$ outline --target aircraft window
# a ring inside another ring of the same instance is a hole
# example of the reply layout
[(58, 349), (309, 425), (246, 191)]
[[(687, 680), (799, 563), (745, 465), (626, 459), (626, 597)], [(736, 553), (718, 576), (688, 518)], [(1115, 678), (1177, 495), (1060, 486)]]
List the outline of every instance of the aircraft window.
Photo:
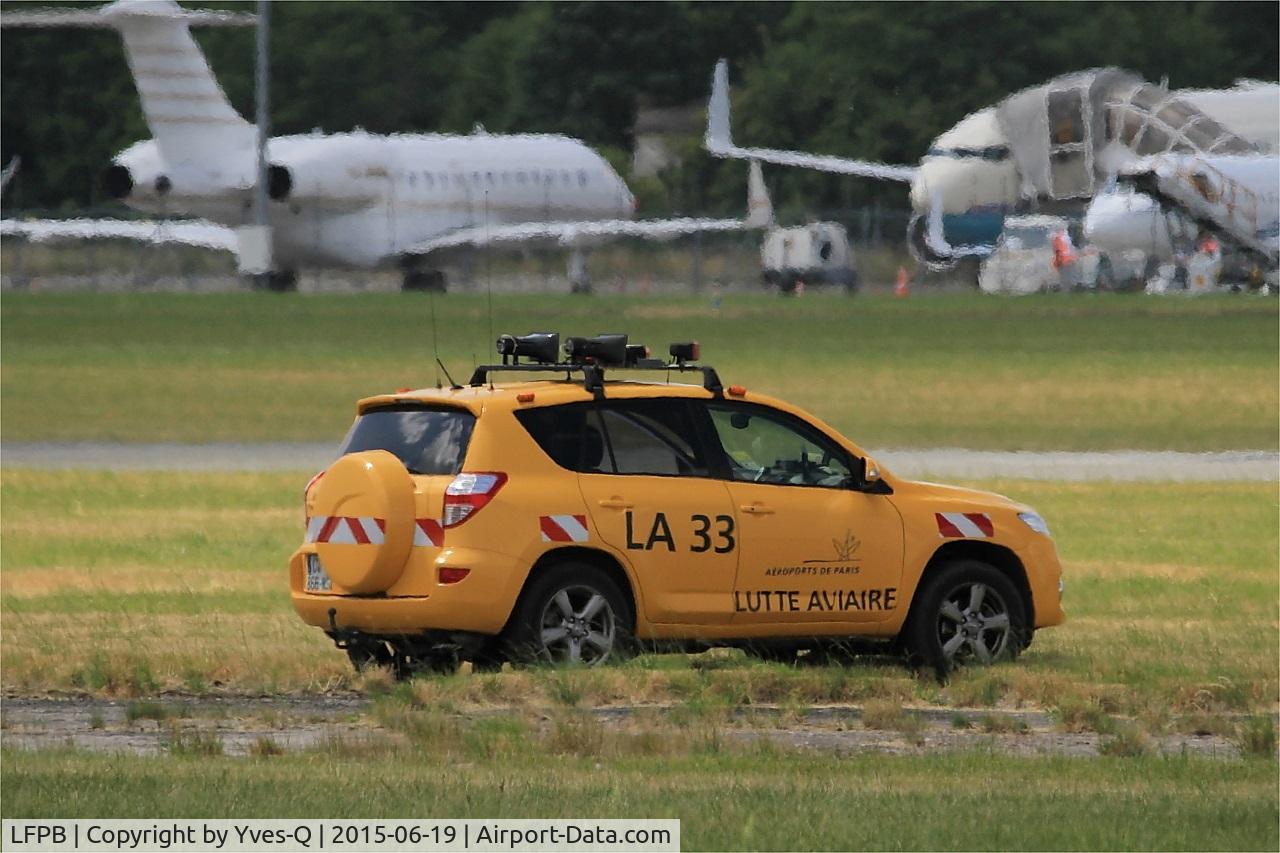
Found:
[(555, 175), (553, 171), (547, 170), (544, 174), (543, 179), (545, 184), (549, 186), (554, 183)]
[(571, 177), (570, 172), (566, 170), (562, 170), (560, 174), (561, 176), (561, 181), (564, 186), (569, 186), (571, 182)]
[(489, 185), (492, 186), (494, 185), (495, 181), (493, 172), (489, 171), (490, 172), (486, 172), (486, 180)]
[(430, 188), (434, 188), (434, 177), (432, 173), (428, 172), (423, 172), (424, 183), (425, 187)]
[(465, 176), (461, 173), (454, 173), (453, 177), (455, 186), (459, 187), (463, 187), (465, 184)]
[(481, 177), (479, 171), (472, 171), (471, 176), (472, 184), (479, 185), (481, 181)]
[(526, 183), (526, 173), (523, 171), (518, 171), (516, 174), (516, 182), (522, 185)]
[(501, 174), (501, 181), (503, 185), (508, 185), (510, 181), (510, 173), (504, 170)]
[(995, 145), (981, 148), (967, 148), (963, 147), (950, 149), (936, 148), (931, 148), (927, 151), (927, 155), (959, 159), (981, 159), (994, 162), (1007, 160), (1010, 155), (1010, 147), (1003, 145)]
[(1063, 150), (1059, 149), (1050, 153), (1051, 191), (1053, 198), (1075, 198), (1087, 196), (1092, 188), (1092, 177), (1090, 173), (1086, 152), (1079, 150)]
[(1144, 133), (1138, 142), (1136, 150), (1138, 154), (1143, 155), (1162, 153), (1170, 148), (1173, 140), (1170, 134), (1161, 122), (1153, 121), (1149, 122)]
[(1161, 106), (1156, 115), (1165, 123), (1172, 128), (1180, 128), (1201, 118), (1202, 114), (1180, 101), (1172, 100)]
[(1107, 134), (1108, 138), (1118, 139), (1127, 146), (1132, 145), (1143, 127), (1143, 118), (1142, 114), (1124, 106), (1114, 106), (1108, 112), (1108, 121)]
[(589, 178), (587, 170), (578, 170), (577, 175), (579, 187), (583, 187), (587, 186)]
[(411, 187), (416, 187), (416, 183), (417, 181), (416, 177), (416, 173), (412, 172), (408, 172), (408, 182)]
[(1078, 88), (1059, 91), (1051, 91), (1048, 96), (1048, 115), (1051, 143), (1057, 145), (1070, 144), (1083, 142), (1085, 132), (1082, 111), (1081, 93)]
[(1219, 200), (1220, 195), (1214, 183), (1206, 173), (1201, 172), (1197, 172), (1191, 175), (1191, 180), (1197, 191), (1207, 201), (1211, 203), (1215, 203)]

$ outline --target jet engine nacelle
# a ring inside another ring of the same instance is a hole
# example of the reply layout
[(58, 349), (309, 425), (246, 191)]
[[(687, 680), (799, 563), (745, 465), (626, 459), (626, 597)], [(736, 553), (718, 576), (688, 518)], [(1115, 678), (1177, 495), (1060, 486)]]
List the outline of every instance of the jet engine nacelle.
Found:
[(268, 168), (267, 184), (268, 194), (273, 201), (295, 203), (323, 201), (328, 205), (363, 207), (387, 195), (391, 178), (384, 164), (365, 166), (337, 151), (320, 151), (313, 154), (294, 158), (274, 156)]
[[(1173, 254), (1170, 226), (1171, 218), (1165, 215), (1158, 203), (1148, 195), (1130, 189), (1103, 193), (1095, 196), (1086, 211), (1083, 223), (1083, 233), (1087, 240), (1108, 253), (1137, 249), (1149, 256), (1168, 258)], [(1176, 236), (1186, 239), (1194, 239), (1194, 232), (1187, 234), (1183, 228)], [(1172, 218), (1176, 225), (1181, 218)]]
[(121, 154), (102, 174), (102, 186), (108, 195), (137, 209), (153, 212), (194, 211), (209, 204), (239, 199), (253, 188), (252, 162), (224, 162), (207, 166), (197, 163), (169, 164), (152, 140), (134, 145)]
[(169, 167), (153, 141), (136, 144), (120, 154), (102, 173), (102, 187), (110, 197), (136, 207), (143, 206), (148, 209), (168, 195), (173, 189), (173, 181), (169, 174)]

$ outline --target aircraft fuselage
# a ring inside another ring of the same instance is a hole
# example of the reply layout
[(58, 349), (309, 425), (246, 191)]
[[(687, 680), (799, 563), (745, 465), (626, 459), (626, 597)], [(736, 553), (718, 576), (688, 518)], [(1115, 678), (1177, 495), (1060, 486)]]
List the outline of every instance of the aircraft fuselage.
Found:
[[(269, 222), (273, 229), (273, 253), (278, 264), (291, 267), (312, 264), (369, 268), (388, 265), (412, 253), (415, 245), (458, 229), (529, 222), (582, 221), (632, 218), (635, 201), (623, 181), (602, 157), (577, 140), (557, 135), (377, 135), (358, 131), (344, 134), (276, 137), (268, 145)], [(220, 152), (215, 159), (171, 163), (153, 140), (136, 144), (118, 155), (107, 180), (112, 193), (135, 209), (162, 216), (191, 215), (234, 227), (254, 224), (253, 197), (256, 158), (250, 135), (240, 144)]]

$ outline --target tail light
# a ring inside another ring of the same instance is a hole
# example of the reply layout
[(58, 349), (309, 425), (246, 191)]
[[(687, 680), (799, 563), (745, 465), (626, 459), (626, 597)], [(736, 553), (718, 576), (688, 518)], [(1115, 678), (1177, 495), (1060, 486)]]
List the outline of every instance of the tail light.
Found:
[(483, 473), (459, 473), (446, 489), (443, 504), (443, 527), (448, 528), (457, 526), (469, 518), (490, 502), (507, 480), (507, 474), (499, 472), (487, 472)]

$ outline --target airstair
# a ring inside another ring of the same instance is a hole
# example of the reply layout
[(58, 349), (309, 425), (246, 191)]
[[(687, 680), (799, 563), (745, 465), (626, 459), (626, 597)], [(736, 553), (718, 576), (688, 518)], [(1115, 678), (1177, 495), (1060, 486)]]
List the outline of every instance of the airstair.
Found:
[(1165, 154), (1142, 159), (1124, 168), (1118, 176), (1119, 180), (1158, 200), (1162, 205), (1182, 211), (1197, 223), (1262, 256), (1272, 266), (1276, 266), (1280, 253), (1280, 237), (1276, 229), (1277, 213), (1240, 179), (1242, 170), (1260, 173), (1262, 180), (1276, 181), (1278, 165), (1275, 158), (1207, 157), (1173, 154)]

